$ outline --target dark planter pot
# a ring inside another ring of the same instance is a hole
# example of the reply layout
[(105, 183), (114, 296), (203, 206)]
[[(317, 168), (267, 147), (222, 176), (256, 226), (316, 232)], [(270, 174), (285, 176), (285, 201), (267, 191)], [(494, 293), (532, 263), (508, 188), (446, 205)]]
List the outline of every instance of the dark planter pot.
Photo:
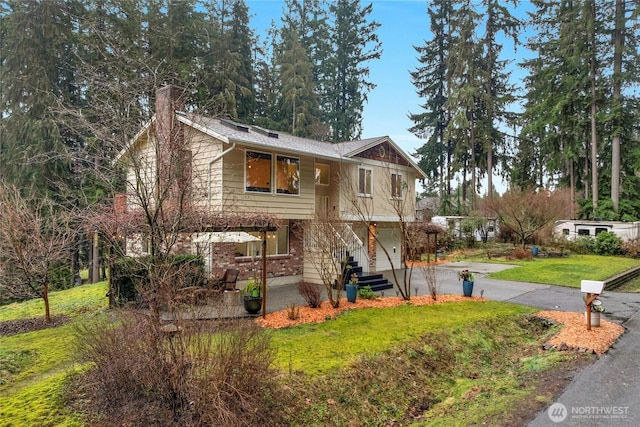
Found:
[(262, 297), (254, 297), (246, 295), (243, 299), (244, 309), (250, 314), (256, 314), (260, 312), (262, 308)]
[(463, 295), (467, 297), (471, 297), (472, 295), (474, 282), (470, 281), (463, 280)]
[(357, 285), (353, 285), (347, 284), (346, 286), (347, 300), (352, 303), (356, 302), (358, 290), (358, 286)]

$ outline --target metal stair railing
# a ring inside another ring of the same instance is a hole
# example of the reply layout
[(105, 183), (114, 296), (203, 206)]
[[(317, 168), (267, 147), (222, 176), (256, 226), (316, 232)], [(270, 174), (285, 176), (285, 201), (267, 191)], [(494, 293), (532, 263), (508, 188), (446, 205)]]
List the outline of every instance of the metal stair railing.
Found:
[(364, 273), (368, 273), (369, 269), (369, 260), (368, 253), (362, 241), (353, 230), (350, 224), (344, 223), (338, 223), (337, 227), (332, 224), (327, 224), (331, 231), (332, 236), (324, 236), (325, 229), (317, 224), (312, 224), (310, 232), (304, 232), (304, 244), (306, 250), (317, 250), (321, 246), (320, 241), (327, 238), (334, 238), (335, 242), (334, 255), (336, 262), (340, 262), (350, 256), (362, 267)]

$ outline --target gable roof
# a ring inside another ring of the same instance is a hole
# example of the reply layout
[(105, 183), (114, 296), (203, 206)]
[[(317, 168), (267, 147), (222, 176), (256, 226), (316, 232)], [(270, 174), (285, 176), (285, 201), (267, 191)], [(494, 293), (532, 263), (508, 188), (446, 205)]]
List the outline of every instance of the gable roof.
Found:
[[(387, 136), (336, 143), (325, 142), (296, 136), (278, 131), (273, 131), (257, 126), (243, 124), (227, 120), (207, 117), (195, 114), (176, 111), (176, 118), (184, 124), (211, 136), (228, 144), (236, 142), (258, 149), (275, 150), (280, 150), (301, 155), (306, 155), (329, 160), (338, 160), (354, 162), (361, 161), (355, 156), (373, 147), (386, 142), (392, 146), (408, 164), (412, 166), (420, 177), (426, 178), (426, 175), (408, 155)], [(155, 120), (155, 115), (116, 157), (115, 163), (130, 149), (135, 145), (136, 141), (148, 131)]]
[(325, 142), (296, 136), (283, 132), (273, 131), (257, 126), (243, 124), (227, 120), (210, 118), (193, 114), (177, 113), (179, 120), (187, 125), (196, 127), (202, 131), (211, 135), (217, 134), (226, 136), (225, 142), (236, 141), (259, 148), (284, 150), (296, 153), (334, 160), (345, 160), (360, 161), (354, 158), (359, 154), (371, 148), (386, 142), (390, 144), (417, 172), (422, 178), (427, 176), (413, 160), (394, 142), (387, 136), (336, 143)]

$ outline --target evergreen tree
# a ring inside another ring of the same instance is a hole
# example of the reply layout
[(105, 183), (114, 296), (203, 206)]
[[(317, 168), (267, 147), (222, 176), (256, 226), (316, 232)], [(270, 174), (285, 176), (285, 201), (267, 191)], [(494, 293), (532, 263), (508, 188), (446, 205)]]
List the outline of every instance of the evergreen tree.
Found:
[[(640, 29), (640, 2), (636, 1), (628, 2), (621, 0), (614, 0), (613, 12), (613, 33), (611, 39), (613, 45), (612, 74), (612, 94), (610, 114), (608, 118), (610, 125), (612, 142), (611, 147), (611, 194), (612, 210), (621, 216), (629, 219), (628, 213), (623, 213), (621, 208), (622, 198), (629, 200), (637, 200), (640, 192), (639, 178), (635, 172), (639, 163), (638, 158), (639, 153), (633, 148), (640, 139), (640, 135), (638, 131), (638, 102), (637, 89), (640, 83), (640, 75), (637, 71), (640, 67), (640, 51), (639, 47)], [(636, 216), (640, 217), (639, 211)]]
[[(447, 59), (447, 65), (451, 71), (449, 75), (447, 100), (445, 106), (450, 117), (444, 136), (454, 141), (454, 160), (462, 173), (462, 201), (468, 200), (467, 189), (472, 187), (472, 207), (475, 199), (477, 180), (477, 162), (481, 152), (481, 146), (478, 142), (479, 106), (487, 102), (483, 88), (484, 83), (488, 77), (482, 68), (480, 62), (482, 55), (482, 47), (477, 38), (477, 28), (480, 16), (473, 8), (469, 0), (464, 0), (454, 12), (451, 21), (451, 45), (450, 54)], [(467, 177), (467, 172), (471, 173), (470, 184)]]
[(330, 126), (331, 140), (336, 142), (359, 138), (362, 130), (362, 113), (368, 92), (374, 88), (375, 84), (367, 79), (369, 72), (368, 62), (381, 56), (381, 46), (375, 30), (381, 25), (375, 21), (367, 21), (372, 11), (372, 5), (362, 6), (359, 0), (337, 0), (329, 4), (329, 12), (332, 28), (329, 38), (333, 51), (324, 61), (323, 73), (326, 77), (325, 100), (324, 120)]
[(282, 115), (285, 129), (292, 134), (302, 136), (311, 136), (319, 121), (319, 111), (317, 97), (314, 91), (314, 85), (312, 75), (312, 67), (295, 30), (285, 31), (283, 42), (282, 51), (276, 60), (281, 88), (281, 96), (279, 109)]
[(481, 107), (482, 111), (480, 116), (485, 123), (485, 131), (482, 137), (486, 153), (487, 195), (491, 199), (493, 191), (493, 178), (494, 156), (496, 152), (506, 166), (506, 156), (500, 154), (507, 151), (503, 135), (498, 129), (500, 124), (504, 125), (506, 118), (512, 115), (505, 109), (516, 99), (513, 95), (515, 89), (509, 82), (509, 74), (505, 72), (507, 61), (499, 59), (503, 47), (496, 39), (498, 34), (502, 33), (513, 39), (514, 45), (518, 45), (518, 36), (521, 25), (519, 21), (513, 17), (507, 7), (510, 2), (514, 7), (518, 4), (517, 0), (509, 2), (494, 0), (484, 0), (483, 3), (486, 10), (485, 34), (483, 39), (484, 51), (483, 65), (487, 78), (484, 86), (486, 102)]
[(329, 38), (330, 28), (329, 30), (327, 11), (324, 7), (325, 2), (321, 0), (285, 0), (286, 5), (283, 20), (283, 27), (297, 32), (300, 41), (306, 52), (312, 67), (313, 80), (315, 81), (318, 88), (317, 93), (323, 93), (324, 84), (326, 76), (322, 64), (332, 50)]
[(182, 86), (194, 78), (195, 61), (202, 53), (201, 38), (203, 33), (202, 28), (202, 13), (196, 11), (195, 0), (147, 0), (146, 5), (142, 5), (146, 11), (148, 25), (146, 29), (147, 37), (148, 53), (152, 64), (161, 64), (163, 76), (163, 80), (158, 82), (159, 86), (163, 84), (173, 84)]
[(444, 107), (447, 99), (447, 84), (449, 71), (446, 60), (449, 54), (450, 47), (450, 18), (453, 11), (453, 3), (449, 0), (439, 0), (432, 3), (427, 12), (429, 17), (432, 36), (431, 40), (425, 41), (423, 46), (413, 47), (419, 54), (420, 67), (410, 73), (412, 81), (420, 98), (425, 102), (419, 106), (425, 111), (408, 116), (415, 123), (409, 130), (418, 136), (427, 140), (417, 151), (419, 158), (419, 166), (428, 174), (427, 187), (432, 188), (436, 187), (436, 179), (439, 195), (444, 198), (450, 197), (451, 191), (452, 170), (450, 166), (451, 160), (451, 141), (445, 139), (445, 130), (448, 124), (449, 118)]
[[(585, 141), (589, 131), (589, 125), (585, 118), (588, 111), (588, 67), (585, 67), (584, 28), (576, 28), (575, 22), (580, 21), (580, 9), (571, 2), (559, 1), (534, 1), (537, 10), (530, 16), (537, 34), (529, 39), (528, 48), (539, 55), (522, 63), (529, 73), (525, 80), (527, 90), (524, 116), (524, 125), (521, 137), (523, 141), (529, 141), (540, 146), (540, 160), (545, 166), (544, 176), (560, 175), (560, 184), (569, 184), (574, 195), (577, 190), (577, 185), (588, 181), (587, 177), (588, 167), (584, 165), (587, 159)], [(543, 186), (543, 176), (539, 176), (538, 185)], [(586, 197), (589, 187), (582, 187)]]
[(2, 46), (0, 76), (1, 118), (0, 179), (14, 184), (27, 193), (41, 194), (47, 193), (59, 200), (68, 196), (73, 186), (73, 176), (68, 153), (78, 142), (67, 128), (59, 124), (56, 114), (58, 104), (76, 104), (79, 99), (79, 91), (74, 70), (77, 35), (75, 31), (81, 6), (77, 1), (71, 0), (30, 1), (6, 0), (1, 3)]
[(207, 3), (207, 24), (205, 28), (206, 39), (204, 45), (207, 52), (202, 61), (198, 99), (201, 101), (208, 100), (211, 105), (203, 111), (208, 113), (252, 122), (255, 105), (253, 55), (255, 51), (253, 32), (248, 25), (248, 8), (243, 0), (222, 0), (214, 3)]
[(280, 130), (280, 122), (277, 121), (277, 103), (279, 98), (278, 83), (275, 62), (273, 58), (278, 30), (273, 21), (269, 30), (268, 28), (266, 40), (256, 50), (255, 72), (256, 86), (255, 84), (256, 104), (254, 122), (259, 125), (269, 129)]
[(329, 138), (327, 124), (322, 122), (321, 117), (314, 117), (321, 114), (320, 110), (327, 111), (327, 97), (326, 93), (327, 83), (327, 69), (324, 62), (333, 51), (330, 44), (328, 17), (326, 3), (322, 0), (286, 0), (283, 18), (283, 25), (280, 31), (280, 44), (284, 44), (283, 38), (291, 31), (297, 32), (299, 42), (304, 49), (311, 67), (312, 81), (315, 98), (312, 103), (319, 105), (313, 107), (313, 117), (308, 126), (306, 134), (320, 140), (325, 140)]
[(239, 62), (237, 73), (235, 100), (238, 119), (245, 122), (252, 122), (254, 117), (255, 109), (255, 80), (254, 59), (255, 43), (253, 32), (249, 26), (249, 9), (244, 1), (236, 1), (231, 8), (232, 16), (230, 27), (230, 47), (237, 53)]

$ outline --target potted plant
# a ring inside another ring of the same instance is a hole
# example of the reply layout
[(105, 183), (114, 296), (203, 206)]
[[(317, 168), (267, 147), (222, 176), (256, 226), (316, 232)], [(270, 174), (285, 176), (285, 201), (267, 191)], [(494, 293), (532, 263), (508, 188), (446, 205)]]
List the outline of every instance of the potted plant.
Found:
[[(591, 305), (591, 317), (590, 319), (592, 327), (599, 327), (600, 325), (601, 313), (605, 311), (601, 301), (599, 299), (595, 299)], [(586, 324), (587, 314), (585, 310), (585, 322)]]
[(262, 308), (262, 298), (260, 294), (260, 283), (254, 278), (250, 278), (247, 282), (243, 290), (244, 295), (243, 298), (243, 302), (245, 310), (250, 314), (255, 314), (259, 313)]
[(355, 303), (356, 301), (358, 290), (358, 282), (359, 278), (356, 273), (352, 273), (350, 277), (349, 283), (346, 286), (347, 300), (352, 303)]
[(462, 280), (463, 288), (463, 295), (468, 297), (472, 296), (473, 288), (475, 277), (475, 273), (471, 272), (467, 269), (461, 270), (463, 271), (458, 272), (458, 276), (459, 280)]

